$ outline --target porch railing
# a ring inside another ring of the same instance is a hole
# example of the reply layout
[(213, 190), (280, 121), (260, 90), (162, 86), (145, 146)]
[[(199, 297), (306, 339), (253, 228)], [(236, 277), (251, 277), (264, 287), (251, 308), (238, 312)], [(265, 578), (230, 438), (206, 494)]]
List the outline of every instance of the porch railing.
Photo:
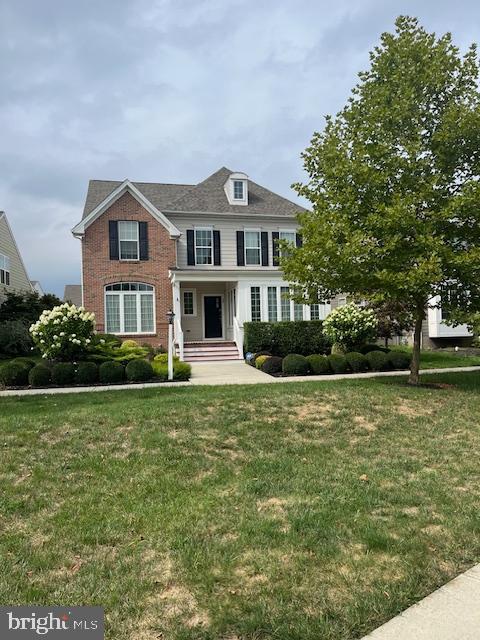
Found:
[(236, 315), (233, 319), (233, 326), (234, 342), (235, 342), (241, 358), (243, 358), (243, 353), (244, 333), (243, 326), (241, 327), (238, 322)]

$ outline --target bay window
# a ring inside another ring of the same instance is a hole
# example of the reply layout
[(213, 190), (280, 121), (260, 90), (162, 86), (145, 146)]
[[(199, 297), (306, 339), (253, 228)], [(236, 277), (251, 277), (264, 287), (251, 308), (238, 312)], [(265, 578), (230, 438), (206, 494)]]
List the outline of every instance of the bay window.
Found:
[(141, 283), (118, 283), (105, 286), (105, 325), (107, 333), (132, 334), (155, 333), (154, 287), (150, 285)]

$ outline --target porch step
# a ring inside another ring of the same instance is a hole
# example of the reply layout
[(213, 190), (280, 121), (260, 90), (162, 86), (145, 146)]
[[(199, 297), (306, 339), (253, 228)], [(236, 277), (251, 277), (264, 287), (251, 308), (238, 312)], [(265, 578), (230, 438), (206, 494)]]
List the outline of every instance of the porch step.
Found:
[(236, 343), (224, 341), (226, 342), (190, 342), (184, 344), (184, 360), (188, 362), (209, 361), (234, 360), (240, 359)]

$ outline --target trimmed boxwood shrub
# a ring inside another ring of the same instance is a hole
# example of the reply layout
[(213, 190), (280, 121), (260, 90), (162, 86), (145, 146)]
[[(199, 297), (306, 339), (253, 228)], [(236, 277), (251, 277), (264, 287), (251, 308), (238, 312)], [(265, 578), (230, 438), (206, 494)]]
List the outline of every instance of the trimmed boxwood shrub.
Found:
[(174, 380), (183, 381), (189, 380), (191, 373), (191, 365), (186, 362), (178, 361), (174, 366)]
[(57, 385), (62, 386), (68, 385), (73, 383), (75, 379), (75, 368), (73, 363), (65, 362), (59, 362), (54, 365), (52, 369), (52, 382)]
[(21, 363), (16, 363), (12, 361), (5, 364), (0, 367), (0, 384), (6, 386), (25, 386), (28, 382), (28, 369)]
[(28, 374), (28, 380), (29, 384), (33, 387), (43, 387), (48, 386), (51, 382), (51, 371), (49, 367), (42, 363), (39, 363), (30, 370)]
[(322, 354), (312, 354), (306, 357), (309, 364), (312, 373), (317, 375), (322, 374), (326, 374), (330, 372), (330, 366), (329, 361), (327, 356)]
[(366, 371), (369, 367), (368, 361), (364, 355), (358, 352), (348, 352), (345, 356), (349, 366), (354, 373), (362, 372)]
[(75, 382), (78, 384), (92, 384), (98, 381), (98, 367), (96, 363), (88, 361), (84, 361), (79, 363), (75, 375)]
[(271, 375), (279, 373), (282, 371), (282, 365), (283, 359), (278, 356), (269, 356), (264, 362), (261, 368), (262, 371), (266, 373)]
[(282, 366), (282, 371), (287, 375), (307, 375), (310, 369), (308, 361), (306, 357), (300, 354), (289, 354), (283, 359)]
[(121, 363), (113, 361), (108, 361), (102, 363), (99, 368), (99, 378), (100, 382), (105, 383), (111, 383), (120, 382), (124, 380), (125, 374), (125, 367)]
[(371, 351), (366, 354), (365, 357), (367, 360), (371, 369), (374, 371), (382, 371), (390, 369), (391, 367), (388, 354), (387, 354), (382, 351)]
[(131, 360), (127, 365), (125, 371), (127, 380), (134, 382), (141, 382), (146, 381), (152, 379), (154, 374), (152, 366), (147, 360)]
[(292, 353), (307, 355), (314, 353), (328, 353), (331, 346), (330, 340), (323, 334), (323, 321), (285, 321), (276, 323), (260, 322), (250, 322), (244, 323), (244, 344), (245, 352), (267, 352), (282, 357)]
[(29, 372), (37, 363), (36, 362), (28, 358), (24, 357), (18, 357), (13, 360), (13, 362), (22, 364)]
[(365, 355), (370, 352), (375, 351), (379, 351), (385, 353), (389, 353), (389, 349), (376, 344), (364, 344), (358, 351), (364, 355)]
[(255, 358), (255, 366), (257, 369), (261, 369), (263, 364), (266, 363), (264, 362), (273, 356), (270, 355), (261, 355)]
[(260, 351), (258, 352), (253, 354), (253, 356), (249, 361), (248, 359), (247, 363), (253, 366), (256, 366), (256, 359), (263, 356), (272, 356), (271, 352), (267, 351)]
[(342, 374), (347, 372), (349, 368), (347, 360), (345, 356), (338, 354), (332, 354), (328, 356), (328, 361), (331, 369), (333, 373), (338, 374)]
[(389, 362), (393, 369), (403, 370), (404, 369), (409, 369), (411, 362), (412, 356), (407, 353), (399, 351), (393, 351), (393, 350), (388, 353), (387, 357)]

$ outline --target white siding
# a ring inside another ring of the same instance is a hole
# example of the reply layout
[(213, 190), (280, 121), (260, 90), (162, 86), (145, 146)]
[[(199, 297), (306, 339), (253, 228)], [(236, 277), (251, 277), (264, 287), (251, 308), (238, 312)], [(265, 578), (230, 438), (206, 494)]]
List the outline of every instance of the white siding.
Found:
[(21, 258), (9, 226), (5, 215), (0, 215), (0, 252), (8, 257), (10, 261), (10, 286), (0, 285), (0, 304), (4, 296), (4, 291), (32, 291), (32, 287)]

